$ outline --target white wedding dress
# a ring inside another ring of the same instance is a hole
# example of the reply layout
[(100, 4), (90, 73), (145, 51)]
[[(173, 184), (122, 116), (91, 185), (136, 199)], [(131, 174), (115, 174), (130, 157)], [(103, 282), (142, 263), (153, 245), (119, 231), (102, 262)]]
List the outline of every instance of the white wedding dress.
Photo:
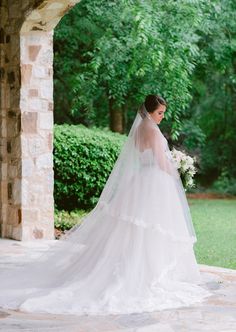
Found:
[[(181, 192), (175, 176), (163, 168), (157, 166), (152, 147), (147, 148), (142, 151), (138, 150), (138, 157), (139, 163), (134, 165), (131, 173), (130, 152), (131, 146), (128, 142), (127, 150), (129, 154), (122, 153), (95, 208), (85, 217), (81, 225), (72, 229), (52, 250), (42, 256), (42, 260), (17, 268), (12, 267), (9, 271), (1, 271), (0, 282), (0, 307), (6, 308), (17, 309), (28, 312), (39, 312), (61, 314), (92, 314), (99, 315), (136, 313), (188, 306), (201, 301), (212, 295), (203, 285), (193, 249), (193, 245), (196, 241), (194, 230), (190, 222), (187, 218), (186, 205), (183, 204), (185, 196)], [(131, 131), (131, 136), (143, 120), (152, 125), (149, 118), (143, 119), (137, 114), (136, 122)], [(167, 164), (170, 155), (166, 139), (161, 135), (162, 142)], [(124, 168), (124, 159), (130, 167)]]

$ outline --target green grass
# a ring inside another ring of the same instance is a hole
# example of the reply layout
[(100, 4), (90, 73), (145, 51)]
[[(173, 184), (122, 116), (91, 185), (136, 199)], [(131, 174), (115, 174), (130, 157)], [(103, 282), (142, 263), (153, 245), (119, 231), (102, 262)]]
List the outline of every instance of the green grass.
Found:
[(197, 237), (197, 241), (194, 246), (197, 262), (201, 264), (211, 265), (229, 268), (236, 269), (236, 200), (222, 199), (188, 199), (194, 226)]
[[(194, 226), (197, 237), (197, 241), (194, 246), (195, 255), (198, 263), (203, 264), (236, 269), (236, 200), (224, 199), (188, 199)], [(70, 229), (75, 224), (81, 222), (81, 217), (85, 216), (88, 212), (81, 210), (75, 210), (70, 213), (65, 211), (56, 211), (55, 216), (55, 227), (62, 230)]]

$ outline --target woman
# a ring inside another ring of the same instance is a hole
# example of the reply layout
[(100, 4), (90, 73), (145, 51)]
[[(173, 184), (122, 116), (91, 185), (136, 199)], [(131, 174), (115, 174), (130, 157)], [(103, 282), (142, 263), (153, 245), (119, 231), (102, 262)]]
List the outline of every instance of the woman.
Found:
[(201, 277), (194, 254), (193, 245), (196, 241), (196, 236), (182, 183), (172, 160), (167, 141), (158, 127), (166, 111), (166, 101), (158, 95), (148, 95), (138, 111), (128, 137), (109, 177), (96, 206), (83, 220), (81, 225), (73, 227), (56, 245), (43, 255), (39, 261), (8, 271), (3, 271), (0, 278), (0, 306), (30, 312), (39, 312), (77, 314), (90, 314), (129, 313), (159, 310), (187, 306), (200, 301), (213, 294), (200, 285)]

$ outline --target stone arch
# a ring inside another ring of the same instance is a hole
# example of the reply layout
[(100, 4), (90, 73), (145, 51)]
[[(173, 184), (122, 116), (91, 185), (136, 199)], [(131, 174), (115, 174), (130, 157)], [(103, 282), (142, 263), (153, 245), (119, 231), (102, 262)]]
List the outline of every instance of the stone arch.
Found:
[(1, 102), (0, 130), (1, 140), (1, 166), (0, 170), (1, 178), (0, 197), (1, 201), (0, 214), (0, 236), (20, 240), (47, 239), (54, 239), (54, 215), (53, 182), (54, 177), (53, 168), (53, 39), (53, 29), (69, 9), (79, 2), (79, 0), (14, 1), (2, 0), (0, 6), (1, 23), (0, 28), (0, 80)]

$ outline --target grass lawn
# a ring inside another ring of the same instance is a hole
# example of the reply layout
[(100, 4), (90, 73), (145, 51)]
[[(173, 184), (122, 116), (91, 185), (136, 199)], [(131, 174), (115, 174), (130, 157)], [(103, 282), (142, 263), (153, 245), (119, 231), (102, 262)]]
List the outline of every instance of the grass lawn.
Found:
[(224, 199), (190, 199), (188, 200), (197, 237), (197, 241), (194, 246), (196, 257), (198, 263), (236, 269), (236, 200)]
[[(198, 263), (203, 264), (236, 269), (236, 200), (226, 199), (197, 199), (189, 198), (188, 200), (197, 237), (197, 241), (194, 246), (195, 255)], [(55, 226), (60, 237), (60, 231), (69, 229), (74, 225), (80, 222), (82, 217), (86, 215), (86, 211), (75, 210), (70, 213), (63, 211), (56, 211), (55, 216)]]

